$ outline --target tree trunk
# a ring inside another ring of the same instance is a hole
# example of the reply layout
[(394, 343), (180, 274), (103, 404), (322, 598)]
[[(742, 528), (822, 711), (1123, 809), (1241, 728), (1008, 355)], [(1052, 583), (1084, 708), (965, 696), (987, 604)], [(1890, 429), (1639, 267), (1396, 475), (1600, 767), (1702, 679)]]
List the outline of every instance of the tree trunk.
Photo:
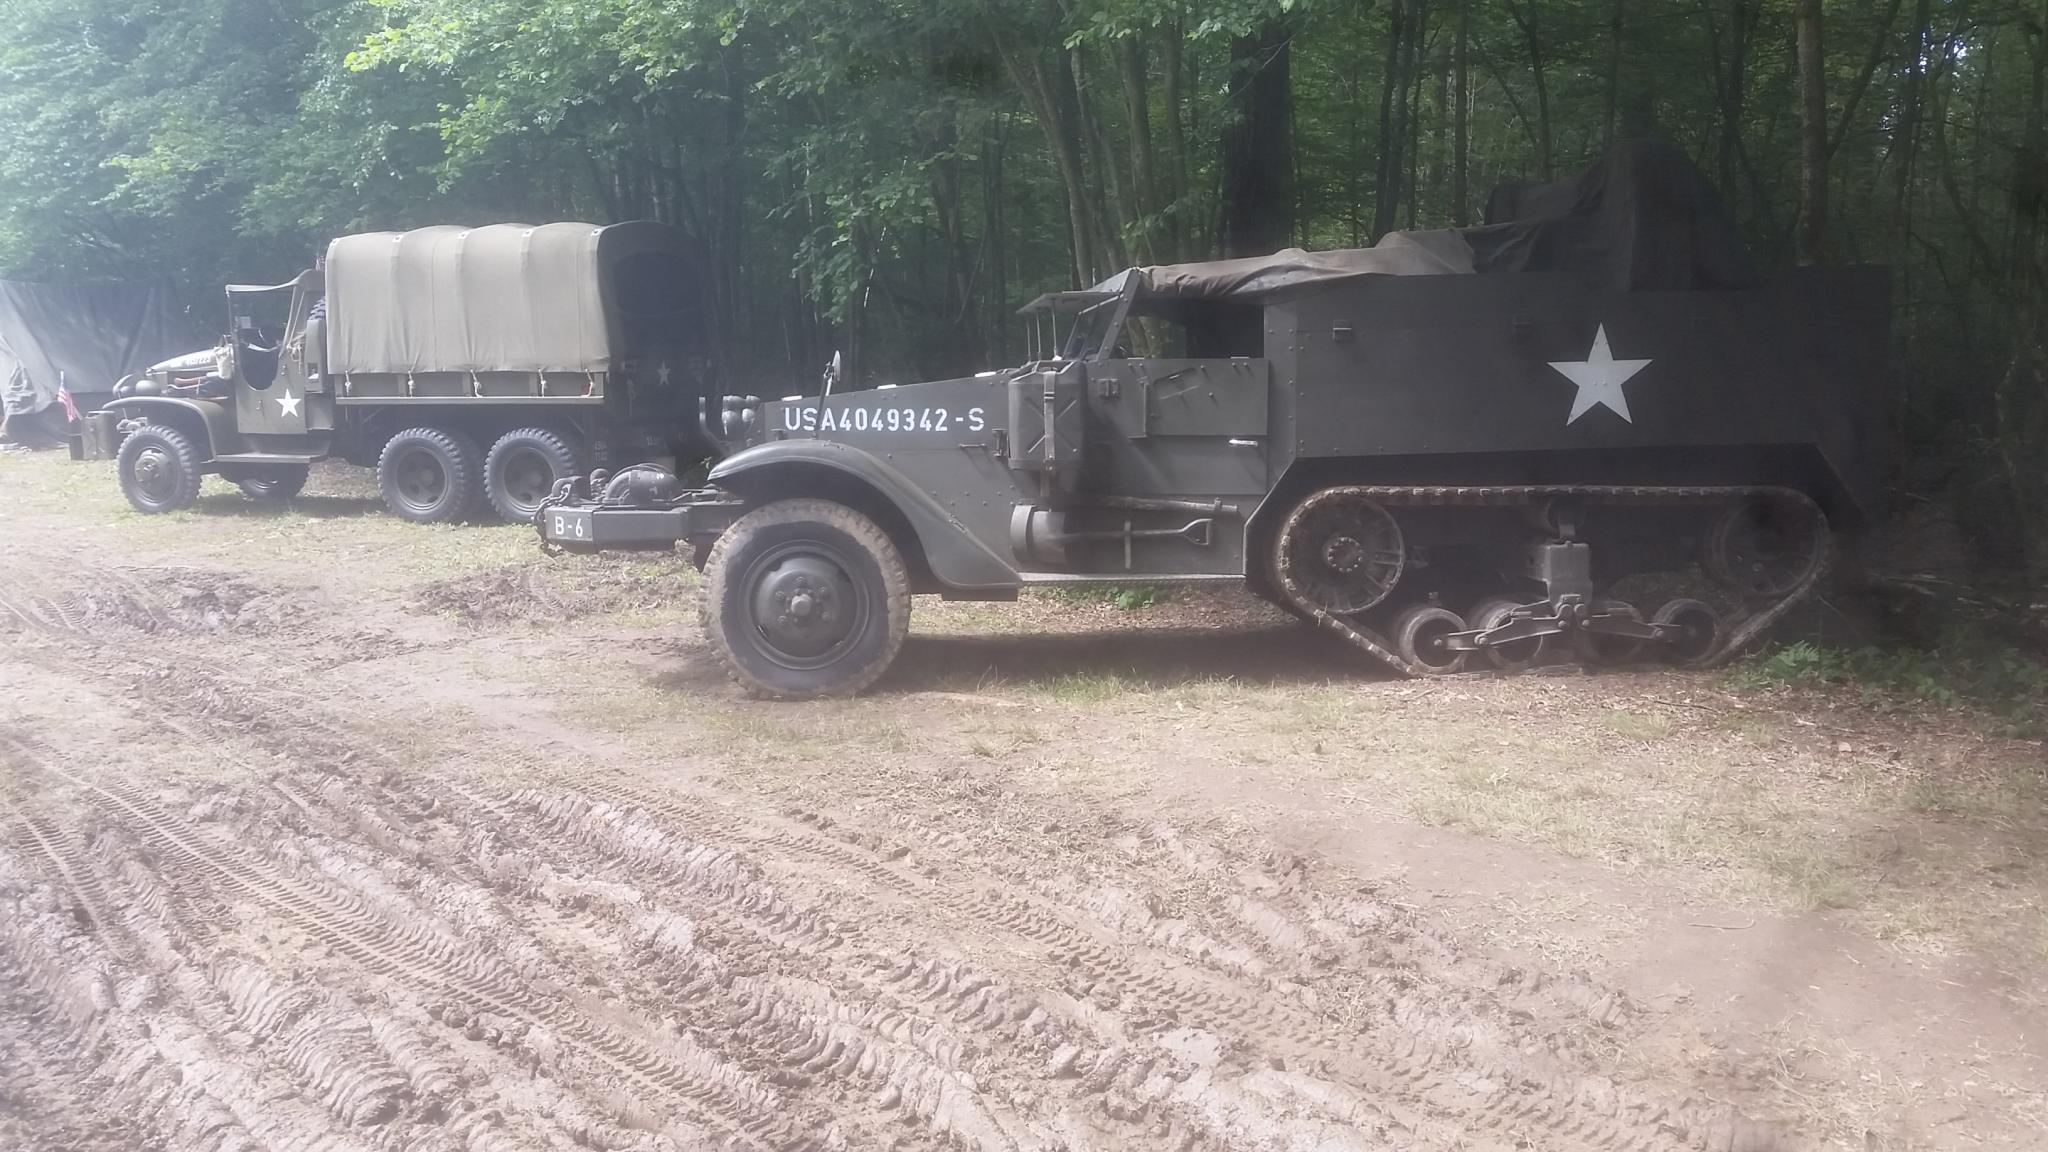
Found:
[(1459, 0), (1458, 20), (1454, 52), (1454, 114), (1451, 195), (1453, 203), (1452, 222), (1455, 227), (1466, 227), (1469, 222), (1469, 129), (1470, 75), (1468, 55), (1471, 19), (1471, 0)]
[(744, 288), (746, 213), (745, 209), (744, 160), (748, 82), (743, 39), (737, 39), (720, 51), (722, 91), (720, 158), (719, 173), (713, 186), (715, 231), (713, 236), (715, 307), (720, 320), (713, 338), (715, 357), (730, 371), (739, 367), (734, 358), (738, 349), (747, 347), (749, 326)]
[(1753, 20), (1748, 0), (1731, 0), (1725, 60), (1721, 62), (1720, 73), (1721, 119), (1718, 149), (1717, 177), (1722, 195), (1732, 201), (1737, 187), (1738, 147), (1741, 135), (1747, 84), (1747, 53)]
[(1873, 40), (1863, 66), (1844, 104), (1837, 126), (1828, 141), (1828, 156), (1830, 160), (1850, 131), (1858, 107), (1884, 57), (1903, 0), (1890, 0), (1886, 15)]
[(1158, 226), (1158, 203), (1153, 166), (1153, 147), (1150, 124), (1148, 72), (1145, 45), (1140, 35), (1134, 33), (1118, 41), (1132, 175), (1132, 210), (1137, 227), (1134, 254), (1140, 263), (1147, 263), (1154, 254), (1153, 236)]
[(1167, 121), (1168, 145), (1172, 165), (1170, 194), (1161, 198), (1160, 204), (1168, 213), (1168, 230), (1172, 259), (1184, 259), (1188, 257), (1186, 201), (1190, 192), (1187, 142), (1183, 106), (1182, 52), (1184, 29), (1181, 21), (1177, 19), (1165, 26), (1162, 37), (1163, 111)]
[[(1060, 179), (1069, 238), (1070, 282), (1077, 286), (1095, 282), (1096, 256), (1091, 240), (1088, 205), (1092, 199), (1085, 178), (1077, 117), (1073, 107), (1073, 86), (1067, 74), (1062, 51), (1057, 82), (1048, 77), (1044, 51), (1018, 48), (1000, 25), (995, 0), (984, 0), (984, 10), (990, 15), (991, 39), (1034, 119), (1040, 124)], [(1057, 27), (1058, 8), (1048, 1), (1041, 12), (1049, 27)]]
[(1614, 143), (1625, 23), (1625, 0), (1613, 0), (1610, 21), (1610, 33), (1603, 102), (1602, 142), (1610, 150)]
[(989, 254), (988, 286), (983, 294), (990, 304), (986, 342), (994, 364), (1009, 364), (1008, 342), (1010, 323), (1008, 300), (1008, 231), (1005, 217), (1004, 182), (1004, 154), (1007, 141), (1007, 113), (1002, 113), (993, 118), (984, 158), (984, 232)]
[(1822, 263), (1826, 223), (1828, 187), (1827, 110), (1824, 87), (1824, 63), (1821, 0), (1798, 0), (1796, 15), (1796, 50), (1801, 100), (1801, 150), (1798, 219), (1798, 264), (1815, 265)]
[(1078, 47), (1068, 53), (1077, 119), (1084, 131), (1093, 168), (1100, 178), (1103, 194), (1095, 199), (1096, 211), (1091, 214), (1097, 229), (1096, 248), (1109, 263), (1098, 271), (1105, 274), (1130, 266), (1124, 235), (1133, 215), (1128, 209), (1119, 169), (1113, 159), (1096, 112), (1097, 102), (1092, 95), (1093, 79), (1088, 69), (1088, 59)]
[(1293, 228), (1293, 144), (1291, 136), (1290, 30), (1284, 21), (1271, 19), (1250, 36), (1237, 38), (1231, 44), (1231, 69), (1226, 96), (1230, 114), (1221, 133), (1221, 185), (1220, 240), (1224, 257), (1264, 255), (1284, 246)]
[(1912, 25), (1908, 30), (1906, 73), (1900, 103), (1898, 126), (1894, 133), (1890, 159), (1894, 161), (1894, 197), (1892, 209), (1892, 233), (1895, 254), (1903, 256), (1910, 227), (1911, 186), (1917, 153), (1919, 121), (1922, 113), (1924, 69), (1931, 18), (1930, 0), (1917, 0)]
[(1525, 5), (1517, 5), (1514, 0), (1502, 0), (1509, 14), (1523, 34), (1530, 61), (1536, 100), (1536, 121), (1534, 127), (1538, 169), (1542, 180), (1548, 182), (1555, 179), (1553, 150), (1554, 136), (1552, 131), (1549, 93), (1545, 66), (1546, 54), (1534, 0)]
[(1446, 135), (1450, 97), (1450, 49), (1447, 45), (1440, 48), (1435, 54), (1433, 107), (1435, 113), (1431, 128), (1431, 162), (1426, 195), (1435, 213), (1441, 211), (1448, 158)]
[(1374, 213), (1372, 235), (1375, 239), (1392, 228), (1398, 205), (1400, 143), (1403, 139), (1397, 105), (1403, 93), (1401, 67), (1412, 0), (1389, 0), (1388, 28), (1378, 123)]
[(1404, 159), (1401, 172), (1401, 200), (1406, 207), (1405, 226), (1412, 231), (1416, 226), (1416, 203), (1417, 177), (1420, 166), (1420, 108), (1425, 75), (1422, 67), (1423, 37), (1427, 17), (1425, 8), (1420, 3), (1411, 28), (1407, 60), (1407, 93), (1404, 103)]

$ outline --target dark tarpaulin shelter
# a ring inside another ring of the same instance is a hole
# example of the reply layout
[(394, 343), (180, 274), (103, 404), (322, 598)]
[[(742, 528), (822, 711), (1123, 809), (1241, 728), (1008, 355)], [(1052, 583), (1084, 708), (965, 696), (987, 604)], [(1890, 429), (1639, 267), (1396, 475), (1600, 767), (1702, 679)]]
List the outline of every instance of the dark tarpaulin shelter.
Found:
[(67, 389), (82, 413), (97, 407), (123, 376), (190, 349), (196, 341), (163, 284), (58, 285), (0, 279), (0, 398), (11, 440), (26, 442), (63, 436), (63, 411), (57, 400), (60, 388)]

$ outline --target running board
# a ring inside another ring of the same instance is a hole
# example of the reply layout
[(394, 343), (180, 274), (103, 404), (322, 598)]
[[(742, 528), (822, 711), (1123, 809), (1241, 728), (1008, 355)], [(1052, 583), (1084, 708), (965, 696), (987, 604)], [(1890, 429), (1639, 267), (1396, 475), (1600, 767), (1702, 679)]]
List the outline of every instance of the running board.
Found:
[(1243, 584), (1244, 576), (1235, 574), (1190, 573), (1172, 573), (1150, 574), (1117, 572), (1100, 574), (1048, 573), (1020, 573), (1018, 579), (1023, 586), (1147, 584)]

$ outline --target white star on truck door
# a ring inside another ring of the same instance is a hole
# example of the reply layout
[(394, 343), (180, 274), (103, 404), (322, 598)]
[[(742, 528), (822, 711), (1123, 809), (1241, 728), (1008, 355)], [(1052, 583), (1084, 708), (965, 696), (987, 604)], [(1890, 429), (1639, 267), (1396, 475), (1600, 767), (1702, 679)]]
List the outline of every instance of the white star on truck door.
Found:
[(1586, 360), (1578, 362), (1549, 362), (1549, 366), (1571, 380), (1578, 388), (1567, 424), (1573, 423), (1596, 405), (1604, 405), (1628, 422), (1632, 422), (1623, 387), (1626, 381), (1652, 362), (1648, 360), (1615, 360), (1611, 354), (1603, 324), (1597, 328), (1594, 342)]
[(281, 410), (280, 417), (297, 415), (299, 406), (302, 398), (293, 396), (289, 389), (286, 389), (281, 396), (276, 398)]

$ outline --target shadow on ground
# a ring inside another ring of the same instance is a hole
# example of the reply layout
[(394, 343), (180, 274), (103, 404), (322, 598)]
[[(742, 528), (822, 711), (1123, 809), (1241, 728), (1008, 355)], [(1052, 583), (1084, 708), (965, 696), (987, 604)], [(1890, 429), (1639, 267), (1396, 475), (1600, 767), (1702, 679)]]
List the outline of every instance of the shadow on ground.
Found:
[(1225, 679), (1248, 684), (1320, 683), (1335, 678), (1378, 677), (1382, 672), (1370, 658), (1306, 626), (1282, 625), (1244, 630), (1111, 631), (982, 635), (912, 635), (893, 667), (874, 688), (878, 693), (971, 689), (986, 684), (1055, 685), (1081, 677), (1113, 677), (1143, 687), (1164, 687)]
[(230, 516), (248, 519), (275, 519), (290, 515), (297, 515), (317, 519), (336, 519), (362, 516), (381, 510), (381, 502), (375, 498), (325, 495), (299, 495), (286, 502), (259, 501), (238, 493), (209, 493), (199, 497), (192, 506), (195, 511), (210, 516)]

